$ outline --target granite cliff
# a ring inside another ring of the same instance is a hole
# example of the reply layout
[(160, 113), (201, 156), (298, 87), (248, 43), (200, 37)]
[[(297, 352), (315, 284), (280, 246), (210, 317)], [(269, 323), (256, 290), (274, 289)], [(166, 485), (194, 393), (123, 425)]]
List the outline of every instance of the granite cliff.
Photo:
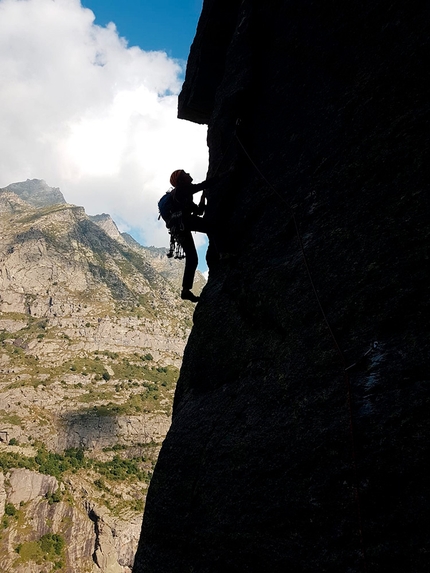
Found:
[[(234, 166), (229, 181), (209, 191), (207, 216), (214, 229), (209, 256), (209, 280), (197, 307), (175, 395), (172, 424), (162, 448), (150, 485), (134, 573), (185, 572), (347, 572), (429, 571), (428, 515), (430, 495), (426, 469), (429, 452), (429, 287), (428, 282), (430, 206), (425, 166), (429, 151), (429, 99), (423, 83), (430, 16), (428, 3), (375, 0), (362, 2), (205, 0), (179, 101), (179, 118), (207, 124), (211, 175)], [(235, 256), (218, 259), (215, 247), (222, 241)]]
[(67, 203), (59, 189), (49, 187), (43, 180), (30, 180), (0, 189), (0, 427), (0, 571), (29, 573), (41, 571), (123, 573), (130, 571), (136, 549), (147, 488), (159, 449), (169, 426), (174, 386), (192, 321), (193, 305), (180, 300), (177, 281), (184, 264), (166, 258), (167, 249), (144, 248), (127, 235), (122, 235), (109, 215), (87, 216), (83, 208)]

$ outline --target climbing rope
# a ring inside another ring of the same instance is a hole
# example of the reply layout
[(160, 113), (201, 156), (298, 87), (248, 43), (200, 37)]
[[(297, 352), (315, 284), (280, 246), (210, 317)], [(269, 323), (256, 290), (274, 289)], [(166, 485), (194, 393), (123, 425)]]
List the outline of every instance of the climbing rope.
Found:
[[(351, 452), (352, 465), (354, 477), (354, 488), (360, 546), (364, 572), (367, 572), (367, 563), (364, 540), (361, 504), (358, 475), (353, 415), (351, 383), (348, 372), (361, 361), (363, 357), (358, 360), (352, 365), (348, 366), (344, 354), (336, 337), (324, 309), (313, 279), (296, 216), (293, 209), (283, 196), (270, 182), (255, 162), (245, 147), (238, 134), (236, 128), (235, 133), (236, 139), (249, 161), (261, 178), (266, 184), (278, 197), (287, 207), (291, 214), (303, 261), (309, 281), (322, 316), (334, 344), (335, 348), (341, 359), (343, 367), (343, 375), (346, 388), (349, 417)], [(377, 347), (377, 343), (373, 343), (373, 346), (365, 353), (364, 358)], [(236, 123), (237, 128), (240, 124), (239, 118)]]

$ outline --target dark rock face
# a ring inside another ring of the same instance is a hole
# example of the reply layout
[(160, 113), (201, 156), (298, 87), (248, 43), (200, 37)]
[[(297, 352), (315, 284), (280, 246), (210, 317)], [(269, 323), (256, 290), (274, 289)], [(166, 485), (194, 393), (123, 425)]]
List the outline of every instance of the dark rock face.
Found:
[[(238, 256), (217, 261), (212, 240), (209, 279), (198, 305), (177, 388), (172, 427), (164, 443), (150, 488), (134, 572), (347, 572), (428, 571), (430, 494), (427, 470), (429, 435), (428, 373), (429, 323), (429, 198), (425, 170), (428, 154), (429, 100), (424, 88), (430, 12), (428, 3), (375, 0), (356, 3), (312, 1), (227, 2), (206, 0), (190, 57), (179, 109), (180, 117), (209, 124), (210, 174), (236, 166), (226, 185), (210, 190), (208, 218), (216, 226), (215, 243)], [(218, 29), (218, 42), (209, 50)], [(212, 79), (208, 61), (216, 72)]]

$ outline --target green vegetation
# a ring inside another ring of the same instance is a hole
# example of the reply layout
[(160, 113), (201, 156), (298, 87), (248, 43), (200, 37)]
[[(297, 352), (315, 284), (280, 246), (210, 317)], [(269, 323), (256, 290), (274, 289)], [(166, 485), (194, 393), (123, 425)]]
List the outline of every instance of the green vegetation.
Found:
[(23, 563), (27, 563), (31, 561), (35, 562), (39, 565), (43, 565), (44, 562), (50, 562), (54, 564), (54, 570), (58, 570), (63, 567), (65, 561), (64, 557), (65, 539), (59, 534), (50, 533), (44, 535), (37, 541), (29, 541), (19, 544), (15, 549), (20, 558), (19, 561)]
[(64, 454), (54, 453), (49, 451), (42, 445), (34, 459), (39, 466), (38, 471), (41, 473), (48, 474), (60, 479), (65, 472), (71, 470), (76, 470), (82, 467), (87, 467), (87, 461), (85, 458), (83, 449), (75, 448), (71, 448), (65, 451)]
[[(136, 352), (131, 355), (125, 356), (108, 350), (104, 351), (95, 351), (92, 356), (86, 353), (80, 356), (76, 356), (57, 365), (47, 364), (25, 349), (27, 344), (33, 341), (44, 342), (50, 340), (58, 342), (66, 339), (71, 343), (70, 337), (61, 331), (61, 327), (53, 327), (48, 319), (43, 319), (20, 314), (16, 317), (10, 313), (9, 318), (25, 322), (28, 325), (19, 331), (20, 346), (3, 343), (9, 338), (16, 339), (18, 334), (5, 331), (0, 332), (0, 342), (2, 349), (11, 360), (13, 365), (19, 367), (21, 372), (27, 376), (10, 383), (6, 388), (17, 388), (29, 385), (37, 386), (41, 384), (45, 386), (57, 381), (69, 373), (75, 373), (93, 380), (99, 381), (103, 380), (107, 382), (112, 379), (119, 380), (135, 380), (161, 383), (165, 381), (167, 385), (177, 380), (177, 369), (170, 367), (154, 367), (154, 356), (149, 352), (140, 355)], [(81, 324), (76, 324), (72, 327), (78, 328), (84, 324), (88, 327), (91, 323), (86, 321)], [(136, 303), (140, 310), (144, 302), (143, 300)], [(165, 380), (159, 379), (161, 374), (165, 375)]]
[(51, 493), (47, 493), (45, 496), (47, 500), (49, 505), (51, 505), (55, 503), (59, 503), (62, 499), (63, 495), (60, 489), (57, 489), (55, 492)]
[(179, 373), (178, 368), (171, 366), (165, 367), (154, 367), (150, 370), (148, 370), (145, 379), (151, 382), (156, 383), (161, 383), (164, 387), (164, 381), (167, 385), (167, 386), (172, 388), (176, 383)]
[[(22, 422), (21, 418), (17, 415), (8, 413), (4, 410), (0, 410), (0, 419), (2, 424), (8, 424), (20, 426)], [(18, 445), (16, 444), (9, 444), (12, 445)]]
[(65, 451), (64, 454), (60, 454), (48, 451), (44, 445), (38, 448), (36, 457), (29, 457), (13, 452), (0, 452), (0, 470), (6, 472), (14, 468), (23, 468), (36, 471), (53, 476), (60, 479), (65, 472), (79, 469), (88, 466), (88, 461), (85, 457), (82, 449), (72, 448)]
[[(116, 353), (109, 351), (106, 350), (105, 352), (104, 350), (102, 354), (107, 357), (113, 359), (111, 360), (116, 360), (118, 357), (119, 356), (118, 353)], [(98, 351), (96, 351), (95, 354), (98, 354)]]
[[(130, 481), (149, 481), (151, 473), (144, 470), (143, 465), (147, 460), (146, 456), (136, 456), (128, 458), (115, 454), (112, 460), (101, 462), (85, 456), (84, 449), (71, 448), (61, 454), (48, 451), (45, 446), (40, 446), (35, 457), (29, 457), (16, 453), (0, 452), (0, 470), (5, 473), (14, 468), (24, 468), (53, 476), (60, 480), (68, 472), (76, 472), (81, 469), (93, 469), (106, 479), (116, 481), (125, 480)], [(62, 500), (62, 492), (58, 490), (45, 496), (50, 505)], [(5, 508), (5, 516), (15, 516), (16, 510), (12, 504), (7, 504)], [(152, 443), (147, 446), (148, 460), (153, 457)], [(96, 484), (100, 488), (100, 483)]]
[(98, 488), (105, 491), (107, 489), (106, 484), (102, 478), (99, 478), (93, 481), (94, 485)]
[(123, 481), (132, 479), (142, 481), (149, 481), (149, 479), (151, 472), (146, 472), (142, 467), (142, 458), (123, 459), (119, 455), (115, 455), (112, 460), (104, 462), (94, 461), (94, 469), (101, 475), (107, 479), (114, 481)]
[(24, 456), (20, 454), (13, 452), (0, 452), (0, 471), (4, 471), (2, 472), (5, 473), (11, 469), (16, 468), (25, 468), (31, 470), (37, 470), (38, 466), (34, 458)]
[(134, 379), (141, 380), (145, 379), (145, 375), (147, 371), (146, 365), (142, 366), (139, 364), (132, 363), (128, 358), (123, 358), (122, 361), (116, 363), (112, 365), (114, 372), (115, 378), (120, 379)]
[[(64, 365), (72, 371), (78, 371), (84, 368), (82, 374), (92, 374), (97, 373), (93, 380), (98, 381), (121, 380), (110, 389), (98, 389), (94, 387), (83, 386), (81, 382), (76, 384), (75, 387), (84, 388), (88, 391), (77, 399), (82, 402), (87, 403), (103, 400), (110, 402), (93, 408), (101, 415), (110, 415), (130, 413), (153, 410), (152, 405), (148, 408), (142, 407), (142, 402), (166, 398), (170, 398), (169, 391), (173, 390), (178, 374), (178, 369), (171, 366), (151, 366), (147, 363), (153, 359), (151, 354), (136, 358), (135, 356), (119, 358), (116, 354), (105, 351), (104, 355), (109, 354), (113, 376), (107, 372), (98, 355), (93, 359), (82, 359), (73, 363), (68, 362)], [(133, 387), (137, 387), (141, 384), (145, 389), (141, 396), (130, 396), (126, 403), (121, 405), (111, 402), (115, 394)]]
[(5, 506), (4, 511), (5, 515), (13, 517), (17, 515), (17, 511), (14, 505), (10, 503), (6, 503)]
[[(98, 352), (92, 357), (77, 357), (72, 360), (67, 360), (62, 364), (57, 366), (41, 365), (37, 357), (26, 354), (23, 349), (9, 345), (5, 345), (4, 349), (13, 360), (14, 364), (24, 368), (26, 373), (30, 375), (31, 379), (20, 379), (8, 385), (9, 389), (27, 386), (46, 386), (58, 380), (67, 373), (78, 373), (93, 380), (108, 382), (112, 379), (118, 380), (145, 381), (171, 386), (177, 381), (178, 369), (172, 366), (151, 366), (153, 359), (152, 354), (148, 353), (140, 356), (136, 354), (120, 357), (117, 353), (106, 351), (101, 354), (106, 359), (101, 358)], [(4, 422), (19, 425), (22, 421), (16, 416), (14, 417), (0, 409), (0, 416)], [(41, 340), (48, 336), (44, 334), (38, 334), (35, 338)], [(32, 328), (42, 328), (44, 323), (39, 323), (38, 327), (33, 324)], [(106, 365), (109, 364), (109, 372)]]
[(15, 338), (14, 334), (11, 333), (7, 331), (1, 331), (0, 334), (0, 343), (1, 343), (8, 339), (13, 339)]
[(58, 373), (66, 373), (67, 371), (84, 373), (88, 375), (92, 374), (97, 376), (101, 379), (106, 371), (106, 369), (100, 359), (83, 357), (78, 357), (73, 360), (66, 361), (63, 365)]
[(9, 527), (10, 523), (10, 518), (15, 519), (15, 520), (18, 518), (19, 512), (15, 507), (14, 505), (10, 503), (6, 503), (4, 509), (4, 514), (1, 521), (1, 526), (3, 529), (7, 529)]
[(102, 449), (103, 452), (118, 451), (127, 450), (128, 448), (129, 447), (123, 444), (116, 444), (110, 447), (106, 447)]
[[(169, 395), (169, 391), (173, 388), (173, 382), (164, 379), (160, 384), (143, 381), (142, 386), (146, 390), (141, 393), (131, 393), (125, 402), (118, 404), (111, 401), (106, 404), (92, 406), (92, 412), (101, 417), (106, 416), (131, 415), (135, 415), (139, 413), (149, 413), (156, 409), (164, 411), (169, 416), (171, 408), (171, 400), (161, 403), (163, 399), (167, 399)], [(122, 383), (116, 387), (118, 391), (126, 389), (126, 384)], [(134, 387), (137, 382), (130, 382), (128, 387)], [(93, 393), (89, 396), (95, 396)]]

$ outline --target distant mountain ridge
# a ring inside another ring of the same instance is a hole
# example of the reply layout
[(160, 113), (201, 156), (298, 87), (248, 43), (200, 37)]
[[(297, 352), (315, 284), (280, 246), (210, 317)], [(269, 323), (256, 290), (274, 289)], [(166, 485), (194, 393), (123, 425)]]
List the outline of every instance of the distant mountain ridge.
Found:
[[(104, 213), (93, 215), (86, 215), (83, 207), (71, 206), (76, 209), (81, 209), (87, 218), (98, 226), (110, 237), (122, 245), (137, 249), (163, 277), (172, 282), (179, 289), (181, 284), (184, 263), (167, 258), (168, 249), (164, 247), (143, 246), (128, 233), (121, 233), (111, 215)], [(15, 182), (0, 190), (0, 213), (7, 211), (11, 212), (31, 206), (37, 208), (42, 208), (57, 205), (69, 205), (58, 187), (50, 187), (44, 180), (36, 179), (28, 179), (23, 182)], [(198, 271), (196, 272), (194, 292), (199, 293), (206, 284), (206, 278)]]
[(48, 186), (44, 180), (34, 179), (28, 179), (24, 182), (13, 183), (2, 189), (0, 189), (0, 192), (7, 191), (14, 193), (23, 200), (35, 207), (43, 207), (56, 204), (65, 204), (66, 202), (64, 197), (59, 188)]

